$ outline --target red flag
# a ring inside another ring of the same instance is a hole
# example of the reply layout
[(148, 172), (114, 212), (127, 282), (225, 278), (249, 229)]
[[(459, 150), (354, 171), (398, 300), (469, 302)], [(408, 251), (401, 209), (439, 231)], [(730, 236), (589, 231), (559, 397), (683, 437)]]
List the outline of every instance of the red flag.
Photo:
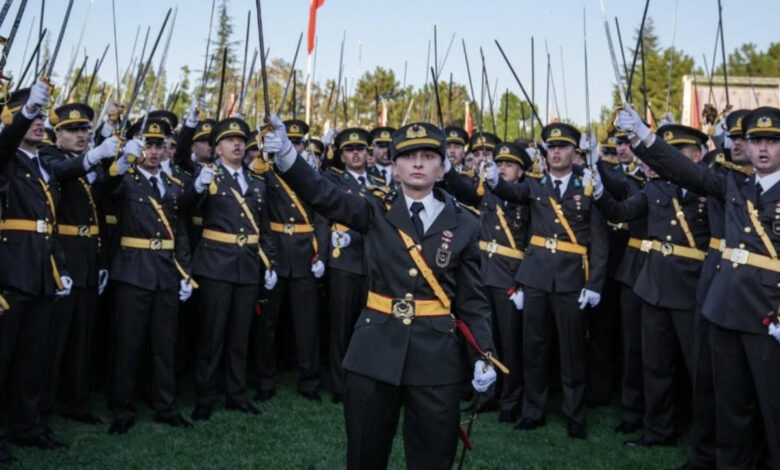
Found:
[(470, 107), (468, 101), (466, 101), (466, 108), (464, 126), (466, 131), (469, 136), (471, 138), (473, 125)]
[(317, 9), (323, 5), (325, 0), (310, 0), (310, 12), (308, 30), (308, 45), (307, 54), (310, 55), (314, 49), (315, 43), (316, 17)]

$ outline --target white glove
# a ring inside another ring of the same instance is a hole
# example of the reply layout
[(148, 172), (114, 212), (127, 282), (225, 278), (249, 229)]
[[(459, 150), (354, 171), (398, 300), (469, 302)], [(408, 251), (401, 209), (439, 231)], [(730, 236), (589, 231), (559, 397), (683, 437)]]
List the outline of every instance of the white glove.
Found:
[(651, 132), (649, 128), (643, 122), (641, 118), (636, 111), (632, 108), (630, 104), (626, 103), (621, 111), (618, 112), (615, 123), (618, 128), (630, 134), (636, 135), (640, 140), (644, 141)]
[(72, 279), (68, 276), (60, 276), (60, 280), (64, 288), (56, 291), (55, 290), (55, 295), (59, 297), (64, 297), (68, 296), (71, 292), (72, 287), (73, 283)]
[(729, 150), (733, 148), (733, 140), (727, 135), (729, 134), (724, 134), (723, 137), (723, 148), (725, 149), (729, 149)]
[(484, 361), (480, 359), (476, 361), (474, 368), (474, 377), (472, 381), (472, 385), (477, 392), (481, 393), (487, 391), (490, 386), (496, 381), (496, 373), (491, 363), (486, 366)]
[(85, 160), (90, 167), (96, 165), (102, 160), (114, 157), (117, 153), (117, 149), (119, 142), (118, 137), (112, 136), (107, 138), (98, 146), (86, 153)]
[(516, 310), (522, 310), (524, 305), (524, 293), (522, 289), (518, 289), (509, 296), (509, 299), (514, 303)]
[(282, 157), (286, 156), (292, 151), (294, 151), (292, 144), (287, 136), (285, 127), (282, 121), (276, 115), (272, 115), (270, 122), (273, 130), (265, 134), (263, 138), (263, 148), (266, 153), (275, 154)]
[(199, 120), (198, 117), (198, 109), (205, 109), (205, 98), (203, 97), (193, 99), (185, 117), (184, 125), (187, 127), (193, 128), (197, 126)]
[(201, 169), (197, 179), (194, 184), (195, 191), (199, 194), (203, 193), (207, 186), (214, 180), (215, 172), (214, 168), (207, 166), (201, 167)]
[(37, 112), (40, 108), (48, 103), (50, 96), (49, 86), (43, 82), (39, 81), (30, 88), (30, 93), (27, 101), (25, 107), (33, 112)]
[(776, 325), (775, 324), (770, 322), (769, 326), (768, 327), (768, 333), (772, 336), (779, 342), (780, 342), (780, 326)]
[(445, 157), (444, 159), (443, 157), (444, 164), (445, 174), (449, 172), (452, 168), (452, 164), (449, 157)]
[(109, 271), (106, 269), (99, 269), (98, 289), (99, 296), (102, 295), (108, 283), (109, 279)]
[(728, 129), (726, 124), (726, 120), (725, 115), (716, 125), (713, 133), (713, 137), (719, 137), (726, 134)]
[(348, 233), (340, 231), (335, 231), (331, 233), (331, 243), (333, 247), (345, 248), (349, 246), (351, 242), (351, 237)]
[(485, 173), (485, 179), (488, 183), (491, 188), (495, 188), (499, 181), (499, 175), (497, 167), (493, 161), (486, 162)]
[(278, 278), (277, 273), (273, 270), (266, 270), (264, 276), (264, 285), (265, 289), (269, 291), (274, 289), (275, 285), (277, 284)]
[(325, 267), (324, 263), (320, 260), (318, 260), (311, 266), (311, 271), (316, 279), (319, 279), (324, 275), (325, 271)]
[(193, 290), (193, 286), (186, 280), (182, 279), (180, 282), (179, 298), (181, 302), (185, 302), (191, 297)]
[(333, 141), (335, 137), (339, 131), (338, 128), (335, 128), (328, 130), (328, 132), (322, 137), (321, 142), (323, 143), (324, 147), (328, 147)]
[(585, 168), (583, 171), (583, 176), (582, 183), (585, 188), (592, 182), (593, 186), (593, 198), (598, 199), (602, 196), (604, 189), (603, 183), (600, 176), (599, 170), (593, 171), (589, 168)]
[(578, 299), (580, 309), (584, 310), (586, 306), (596, 307), (599, 303), (601, 299), (601, 295), (599, 293), (592, 291), (588, 289), (582, 289)]
[(137, 138), (133, 138), (126, 143), (123, 150), (123, 158), (127, 161), (131, 161), (128, 157), (132, 155), (138, 159), (142, 158), (144, 145), (143, 141)]

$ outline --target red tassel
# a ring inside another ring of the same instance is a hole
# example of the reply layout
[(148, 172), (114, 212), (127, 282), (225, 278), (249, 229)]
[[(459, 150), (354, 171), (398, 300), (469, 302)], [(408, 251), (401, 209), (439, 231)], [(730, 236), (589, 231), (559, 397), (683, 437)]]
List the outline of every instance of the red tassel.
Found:
[(254, 309), (255, 311), (256, 316), (261, 316), (262, 312), (262, 306), (260, 302), (256, 302)]
[(455, 319), (455, 324), (458, 329), (467, 341), (476, 351), (480, 357), (484, 357), (486, 355), (480, 348), (467, 325), (463, 321)]
[(460, 439), (463, 443), (466, 449), (470, 450), (469, 451), (473, 450), (473, 446), (468, 436), (465, 431), (462, 427), (459, 427), (459, 437)]

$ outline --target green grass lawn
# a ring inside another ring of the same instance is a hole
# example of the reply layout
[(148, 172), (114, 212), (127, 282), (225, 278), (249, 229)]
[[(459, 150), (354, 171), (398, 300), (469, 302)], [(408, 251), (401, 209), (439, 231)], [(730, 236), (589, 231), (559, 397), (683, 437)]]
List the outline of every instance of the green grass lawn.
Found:
[[(332, 404), (328, 393), (323, 393), (324, 403), (318, 404), (299, 398), (295, 391), (296, 374), (288, 373), (282, 376), (278, 395), (262, 406), (263, 415), (252, 417), (219, 408), (209, 422), (196, 424), (192, 430), (181, 430), (154, 423), (152, 413), (142, 404), (138, 404), (139, 414), (135, 425), (125, 436), (109, 436), (107, 432), (110, 416), (102, 396), (95, 397), (93, 411), (104, 419), (104, 424), (94, 427), (56, 418), (52, 423), (55, 432), (71, 446), (67, 452), (47, 451), (10, 446), (11, 451), (22, 463), (8, 468), (63, 469), (75, 468), (152, 469), (194, 468), (269, 469), (335, 469), (344, 468), (346, 443), (341, 406)], [(681, 465), (688, 454), (688, 444), (683, 438), (675, 448), (630, 449), (621, 445), (625, 438), (612, 432), (619, 419), (617, 408), (588, 409), (587, 439), (581, 442), (566, 437), (565, 422), (556, 405), (549, 408), (547, 426), (531, 432), (514, 431), (511, 425), (497, 423), (497, 413), (479, 414), (473, 429), (474, 451), (467, 456), (464, 468), (475, 469), (668, 469)], [(395, 442), (390, 468), (405, 468), (400, 426)], [(187, 418), (193, 408), (193, 398), (189, 389), (179, 405)]]

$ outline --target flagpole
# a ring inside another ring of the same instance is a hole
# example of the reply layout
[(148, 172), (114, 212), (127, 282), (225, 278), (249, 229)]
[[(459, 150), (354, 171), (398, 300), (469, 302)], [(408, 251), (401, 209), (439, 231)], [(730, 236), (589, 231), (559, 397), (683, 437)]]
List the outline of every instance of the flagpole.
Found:
[(311, 98), (311, 92), (312, 78), (311, 73), (313, 61), (313, 54), (309, 53), (307, 61), (307, 81), (306, 85), (305, 108), (305, 122), (310, 124)]

